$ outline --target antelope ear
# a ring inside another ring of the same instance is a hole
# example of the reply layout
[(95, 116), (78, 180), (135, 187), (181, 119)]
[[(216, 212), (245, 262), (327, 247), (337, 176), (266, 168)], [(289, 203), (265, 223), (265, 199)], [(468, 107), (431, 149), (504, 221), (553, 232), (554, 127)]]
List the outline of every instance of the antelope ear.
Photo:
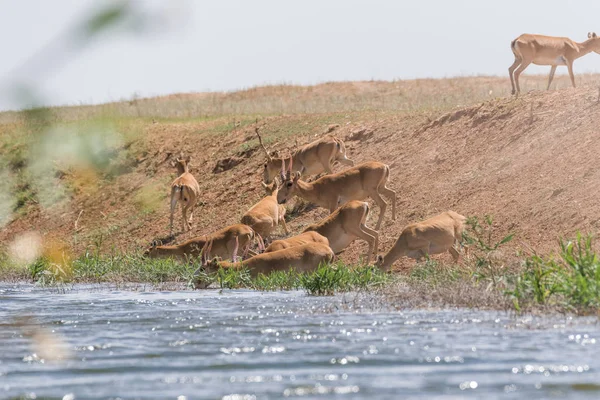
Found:
[(191, 156), (189, 155), (184, 159), (186, 163), (190, 163), (191, 159)]
[(592, 38), (596, 38), (597, 36), (595, 32), (592, 32), (591, 36), (592, 34)]
[(298, 171), (294, 173), (294, 177), (293, 178), (294, 182), (298, 181), (301, 175), (302, 174)]
[(592, 36), (591, 32), (588, 32), (588, 36), (587, 34), (588, 39), (592, 37)]
[[(279, 176), (275, 176), (277, 177), (274, 177), (271, 185), (272, 185), (273, 190), (280, 187), (281, 185), (281, 181)], [(266, 190), (266, 187), (265, 188)]]

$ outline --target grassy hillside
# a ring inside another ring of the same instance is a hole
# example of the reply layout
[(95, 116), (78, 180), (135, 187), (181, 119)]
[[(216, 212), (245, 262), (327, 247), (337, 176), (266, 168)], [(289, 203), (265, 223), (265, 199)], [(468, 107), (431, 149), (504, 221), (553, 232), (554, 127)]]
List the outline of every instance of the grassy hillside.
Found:
[[(69, 107), (0, 114), (1, 193), (0, 198), (0, 241), (5, 249), (28, 232), (39, 232), (20, 241), (25, 249), (30, 242), (55, 243), (77, 255), (87, 249), (139, 251), (156, 238), (164, 238), (168, 232), (168, 189), (176, 173), (170, 162), (181, 153), (192, 155), (193, 171), (201, 185), (201, 202), (195, 214), (193, 234), (178, 234), (176, 242), (238, 222), (242, 214), (263, 195), (259, 177), (264, 156), (254, 134), (255, 119), (259, 119), (267, 147), (285, 152), (323, 135), (330, 124), (340, 124), (334, 134), (345, 140), (351, 158), (356, 161), (379, 160), (391, 166), (390, 186), (398, 195), (398, 220), (392, 222), (389, 214), (381, 228), (380, 251), (387, 251), (405, 225), (450, 208), (465, 215), (493, 214), (498, 235), (514, 232), (516, 238), (505, 251), (550, 251), (556, 248), (556, 238), (578, 231), (598, 232), (600, 221), (600, 174), (595, 161), (599, 151), (600, 104), (598, 100), (599, 75), (578, 76), (581, 88), (571, 90), (565, 77), (559, 77), (555, 85), (564, 89), (549, 91), (534, 91), (517, 99), (506, 96), (510, 87), (506, 78), (483, 77), (387, 82), (355, 82), (331, 83), (308, 87), (274, 86), (223, 94), (185, 94), (102, 105)], [(295, 232), (328, 214), (325, 210), (289, 206), (289, 227)], [(354, 262), (366, 251), (366, 244), (356, 241), (342, 256), (343, 261)], [(539, 89), (545, 86), (546, 76), (525, 78), (524, 88)], [(373, 225), (379, 209), (375, 206), (369, 221)]]

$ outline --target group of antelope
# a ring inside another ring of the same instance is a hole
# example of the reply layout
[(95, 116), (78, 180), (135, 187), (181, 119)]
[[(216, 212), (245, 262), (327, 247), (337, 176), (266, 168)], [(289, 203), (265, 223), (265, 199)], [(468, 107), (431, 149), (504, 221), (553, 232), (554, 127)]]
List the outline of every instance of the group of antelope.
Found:
[[(303, 146), (287, 157), (279, 157), (269, 154), (262, 141), (257, 123), (255, 131), (267, 158), (263, 168), (263, 187), (267, 194), (243, 215), (240, 222), (207, 235), (194, 238), (181, 244), (168, 246), (155, 243), (144, 253), (150, 257), (201, 257), (203, 267), (208, 274), (220, 268), (246, 268), (254, 275), (292, 268), (299, 272), (313, 271), (322, 263), (329, 263), (355, 239), (361, 239), (369, 243), (365, 262), (370, 263), (378, 248), (379, 231), (388, 205), (384, 197), (392, 202), (392, 219), (396, 220), (396, 193), (387, 187), (390, 171), (388, 166), (374, 160), (357, 165), (346, 156), (346, 148), (343, 141), (330, 135)], [(377, 256), (376, 265), (384, 271), (389, 271), (393, 263), (403, 255), (416, 258), (447, 251), (458, 261), (459, 253), (455, 246), (461, 240), (465, 217), (449, 211), (424, 221), (407, 226), (386, 256)], [(274, 230), (281, 225), (286, 235), (290, 234), (285, 223), (285, 209), (283, 205), (295, 196), (329, 210), (331, 215), (316, 223), (308, 226), (299, 235), (277, 240), (270, 240)], [(172, 233), (173, 217), (177, 204), (182, 203), (183, 231), (190, 230), (194, 206), (200, 194), (198, 182), (189, 171), (189, 158), (176, 160), (179, 176), (171, 185), (171, 204), (170, 227)], [(372, 198), (379, 207), (379, 216), (374, 230), (365, 225), (370, 209), (366, 198)], [(334, 162), (350, 167), (341, 172), (333, 173)], [(311, 182), (303, 177), (322, 173), (326, 174)], [(242, 256), (237, 257), (241, 248)]]
[[(234, 268), (247, 267), (253, 275), (292, 268), (300, 272), (313, 270), (323, 263), (329, 263), (356, 238), (368, 242), (367, 265), (378, 250), (379, 231), (387, 208), (385, 197), (392, 201), (392, 219), (396, 220), (396, 193), (387, 187), (390, 171), (387, 165), (372, 160), (355, 166), (353, 161), (347, 158), (344, 142), (333, 136), (327, 136), (301, 147), (288, 157), (271, 156), (262, 142), (257, 121), (255, 130), (267, 159), (264, 165), (262, 185), (267, 195), (244, 214), (239, 224), (231, 225), (211, 234), (195, 238), (174, 246), (160, 246), (155, 243), (144, 253), (151, 257), (202, 257), (202, 264), (208, 273), (220, 268)], [(384, 271), (389, 271), (393, 263), (404, 255), (418, 259), (431, 254), (450, 252), (456, 263), (459, 259), (459, 252), (455, 246), (460, 243), (466, 218), (452, 211), (447, 211), (424, 221), (408, 225), (386, 255), (377, 257), (375, 264)], [(567, 38), (524, 34), (512, 41), (510, 47), (516, 59), (509, 69), (513, 95), (520, 93), (519, 76), (530, 64), (551, 65), (548, 89), (558, 65), (566, 65), (574, 88), (573, 60), (593, 51), (600, 54), (600, 38), (594, 33), (588, 33), (588, 40), (579, 43)], [(321, 221), (306, 227), (301, 234), (284, 239), (269, 241), (273, 230), (280, 225), (288, 236), (283, 205), (295, 195), (330, 211), (330, 215)], [(174, 210), (181, 203), (183, 218), (183, 231), (190, 230), (194, 206), (200, 194), (199, 184), (189, 171), (189, 158), (176, 160), (179, 176), (172, 184), (170, 225), (172, 234)], [(365, 225), (370, 209), (368, 204), (362, 200), (372, 198), (379, 207), (379, 216), (374, 230)], [(333, 173), (334, 162), (350, 167), (342, 172)], [(326, 174), (311, 182), (301, 178), (322, 173)], [(240, 248), (244, 250), (240, 260), (237, 253)], [(251, 250), (252, 243), (257, 245), (257, 250)]]

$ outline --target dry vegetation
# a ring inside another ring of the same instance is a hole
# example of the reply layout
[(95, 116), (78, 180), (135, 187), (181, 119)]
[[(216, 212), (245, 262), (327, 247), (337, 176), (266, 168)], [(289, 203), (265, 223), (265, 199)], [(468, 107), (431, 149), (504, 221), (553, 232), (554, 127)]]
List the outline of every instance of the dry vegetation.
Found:
[[(325, 114), (362, 111), (417, 112), (433, 113), (509, 95), (510, 89), (508, 78), (480, 76), (439, 79), (427, 79), (383, 81), (331, 82), (313, 86), (281, 85), (265, 86), (230, 92), (176, 94), (150, 98), (135, 98), (131, 100), (98, 105), (62, 107), (49, 109), (51, 122), (59, 122), (111, 117), (139, 117), (162, 118), (205, 118), (209, 117), (296, 114)], [(522, 85), (524, 94), (530, 90), (544, 90), (547, 84), (547, 76), (542, 75), (524, 76)], [(599, 86), (600, 74), (577, 74), (576, 81), (579, 86)], [(0, 113), (0, 123), (23, 121), (24, 114), (16, 112)], [(565, 88), (570, 86), (569, 76), (561, 75), (555, 78), (552, 88)]]

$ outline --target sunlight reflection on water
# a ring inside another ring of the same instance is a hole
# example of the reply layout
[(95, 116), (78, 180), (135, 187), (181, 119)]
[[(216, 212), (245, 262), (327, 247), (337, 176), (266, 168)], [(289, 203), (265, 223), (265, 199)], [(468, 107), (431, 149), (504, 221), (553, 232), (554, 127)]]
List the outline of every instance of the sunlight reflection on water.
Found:
[(300, 292), (260, 293), (250, 291), (142, 292), (107, 290), (66, 290), (60, 293), (23, 286), (0, 285), (0, 321), (11, 321), (21, 315), (33, 315), (43, 328), (63, 337), (74, 356), (61, 363), (46, 362), (31, 347), (31, 341), (18, 327), (5, 323), (0, 326), (0, 397), (22, 396), (29, 398), (48, 396), (150, 398), (221, 398), (226, 399), (299, 397), (384, 398), (414, 397), (431, 398), (544, 398), (558, 396), (577, 398), (599, 398), (600, 362), (597, 356), (598, 325), (595, 318), (512, 316), (505, 313), (462, 310), (417, 310), (395, 311), (380, 307), (368, 308), (368, 299), (344, 296), (323, 298), (309, 297)]

